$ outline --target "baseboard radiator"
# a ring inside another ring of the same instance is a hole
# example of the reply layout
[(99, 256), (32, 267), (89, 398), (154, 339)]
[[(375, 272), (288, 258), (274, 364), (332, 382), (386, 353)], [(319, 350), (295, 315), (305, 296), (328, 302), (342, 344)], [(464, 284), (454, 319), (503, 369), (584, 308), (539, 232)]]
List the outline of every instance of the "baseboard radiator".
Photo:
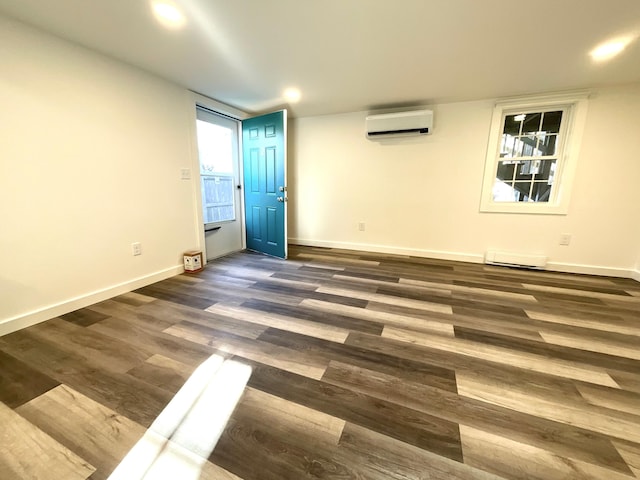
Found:
[(547, 262), (547, 257), (542, 255), (520, 254), (517, 253), (503, 252), (492, 250), (488, 250), (485, 254), (485, 263), (487, 264), (531, 269), (544, 270)]

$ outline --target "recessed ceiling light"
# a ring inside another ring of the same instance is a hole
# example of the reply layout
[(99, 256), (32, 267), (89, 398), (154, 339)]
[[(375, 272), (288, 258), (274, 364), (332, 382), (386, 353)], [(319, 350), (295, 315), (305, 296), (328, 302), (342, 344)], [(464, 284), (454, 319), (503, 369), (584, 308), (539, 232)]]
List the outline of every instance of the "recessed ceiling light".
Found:
[(590, 54), (593, 60), (599, 62), (608, 60), (614, 57), (623, 51), (626, 46), (631, 42), (632, 38), (621, 38), (623, 39), (618, 39), (607, 42), (600, 45), (591, 51)]
[(301, 97), (301, 93), (299, 89), (295, 88), (288, 88), (284, 90), (283, 95), (286, 100), (292, 103), (295, 103), (299, 101)]
[(180, 28), (186, 23), (186, 19), (183, 13), (172, 3), (164, 1), (153, 1), (152, 6), (153, 12), (159, 22), (167, 28)]

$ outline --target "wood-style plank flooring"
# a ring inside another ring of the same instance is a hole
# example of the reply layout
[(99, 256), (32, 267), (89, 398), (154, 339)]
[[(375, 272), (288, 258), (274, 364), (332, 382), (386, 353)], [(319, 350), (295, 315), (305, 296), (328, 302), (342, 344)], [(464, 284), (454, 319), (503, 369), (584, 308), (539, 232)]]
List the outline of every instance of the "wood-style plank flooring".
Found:
[[(452, 479), (627, 480), (640, 478), (640, 283), (632, 280), (529, 271), (455, 262), (329, 249), (293, 247), (287, 262), (244, 251), (210, 263), (202, 272), (177, 276), (0, 338), (0, 479), (105, 479), (142, 438), (171, 452), (169, 458), (189, 458), (205, 479)], [(241, 376), (228, 369), (226, 383), (219, 381), (189, 408), (208, 419), (212, 410), (230, 408), (234, 413), (220, 426), (215, 450), (202, 452), (200, 443), (215, 434), (214, 420), (202, 420), (190, 434), (157, 433), (170, 412), (206, 360), (222, 370), (231, 362), (251, 371), (238, 387), (229, 385)], [(220, 407), (216, 401), (235, 395), (231, 407)]]

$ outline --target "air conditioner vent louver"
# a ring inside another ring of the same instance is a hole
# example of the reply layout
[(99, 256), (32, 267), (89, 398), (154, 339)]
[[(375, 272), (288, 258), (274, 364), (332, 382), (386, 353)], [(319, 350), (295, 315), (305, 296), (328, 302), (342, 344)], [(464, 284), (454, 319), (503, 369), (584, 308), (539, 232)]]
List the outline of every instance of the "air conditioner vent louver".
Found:
[(403, 130), (389, 131), (371, 132), (367, 135), (372, 136), (404, 135), (419, 134), (417, 135), (428, 134), (430, 129), (426, 128), (417, 128), (415, 129), (405, 129)]
[(388, 137), (393, 137), (419, 135), (425, 135), (431, 133), (433, 122), (433, 112), (429, 110), (414, 111), (372, 115), (366, 117), (366, 123), (367, 137), (371, 139), (376, 139)]

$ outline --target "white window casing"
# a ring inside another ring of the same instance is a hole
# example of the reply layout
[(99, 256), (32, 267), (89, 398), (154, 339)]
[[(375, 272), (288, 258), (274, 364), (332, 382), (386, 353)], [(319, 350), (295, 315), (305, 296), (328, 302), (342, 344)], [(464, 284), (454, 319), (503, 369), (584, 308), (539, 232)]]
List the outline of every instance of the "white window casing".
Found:
[[(480, 212), (538, 214), (564, 215), (568, 213), (572, 184), (576, 169), (588, 107), (588, 92), (574, 92), (566, 94), (557, 94), (541, 96), (515, 98), (497, 102), (493, 111), (486, 157), (480, 208)], [(505, 118), (509, 115), (534, 112), (550, 112), (556, 110), (563, 111), (560, 129), (557, 139), (558, 143), (555, 168), (551, 190), (548, 201), (494, 201), (493, 189), (497, 179), (498, 165)]]

